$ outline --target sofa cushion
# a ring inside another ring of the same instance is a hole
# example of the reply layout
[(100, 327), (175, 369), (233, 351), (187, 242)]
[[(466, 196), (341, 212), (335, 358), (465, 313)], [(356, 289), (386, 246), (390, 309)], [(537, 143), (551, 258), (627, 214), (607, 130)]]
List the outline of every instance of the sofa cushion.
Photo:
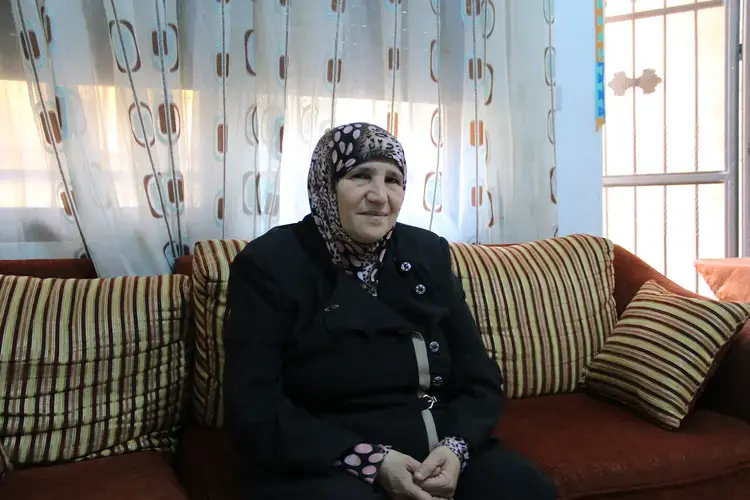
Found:
[(185, 337), (190, 320), (190, 279), (183, 276), (130, 277), (103, 279), (45, 279), (0, 275), (0, 381), (0, 436), (14, 465), (44, 464), (144, 450), (174, 450), (174, 433), (180, 423), (188, 379)]
[[(697, 410), (688, 417), (679, 431), (670, 431), (656, 425), (622, 406), (579, 393), (509, 401), (495, 432), (507, 445), (532, 459), (556, 480), (561, 499), (586, 498), (630, 498), (627, 492), (640, 499), (665, 498), (715, 499), (722, 498), (738, 498), (736, 491), (750, 491), (750, 427), (739, 420), (706, 410)], [(734, 490), (738, 483), (746, 487), (742, 490)], [(703, 492), (706, 496), (694, 496), (697, 491)], [(660, 492), (672, 492), (672, 496)], [(683, 497), (677, 494), (684, 490)]]
[(187, 496), (184, 492), (164, 455), (160, 453), (148, 452), (140, 452), (119, 456), (115, 456), (82, 462), (63, 464), (49, 467), (41, 466), (16, 471), (0, 483), (0, 498), (7, 499), (82, 500), (133, 500), (187, 500)]
[(240, 240), (206, 240), (197, 243), (194, 250), (193, 273), (195, 319), (195, 343), (196, 347), (193, 377), (193, 414), (197, 422), (209, 426), (219, 427), (223, 425), (222, 375), (224, 362), (223, 339), (223, 326), (227, 316), (227, 285), (230, 267), (234, 258), (248, 242)]
[(685, 297), (672, 293), (650, 280), (645, 283), (628, 306), (601, 350), (586, 369), (585, 386), (590, 392), (617, 400), (635, 408), (658, 423), (668, 428), (678, 428), (695, 403), (709, 377), (729, 342), (750, 317), (750, 304), (732, 303)]
[(12, 469), (12, 466), (9, 459), (7, 454), (1, 442), (0, 444), (0, 480), (4, 478)]
[(616, 321), (616, 307), (613, 293), (614, 289), (613, 244), (604, 238), (581, 235), (575, 235), (504, 247), (451, 243), (454, 271), (463, 283), (468, 303), (477, 322), (490, 355), (499, 363), (505, 378), (505, 393), (510, 398), (568, 392), (574, 391), (585, 367), (600, 348)]

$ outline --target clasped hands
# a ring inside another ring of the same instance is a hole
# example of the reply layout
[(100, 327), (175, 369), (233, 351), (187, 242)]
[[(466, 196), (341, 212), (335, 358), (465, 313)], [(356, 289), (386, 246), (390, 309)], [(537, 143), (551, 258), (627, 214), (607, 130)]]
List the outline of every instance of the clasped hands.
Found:
[(377, 482), (383, 487), (393, 500), (452, 500), (457, 484), (461, 467), (460, 460), (450, 449), (444, 446), (437, 446), (421, 464), (411, 457), (392, 449), (387, 455), (381, 467), (377, 477)]

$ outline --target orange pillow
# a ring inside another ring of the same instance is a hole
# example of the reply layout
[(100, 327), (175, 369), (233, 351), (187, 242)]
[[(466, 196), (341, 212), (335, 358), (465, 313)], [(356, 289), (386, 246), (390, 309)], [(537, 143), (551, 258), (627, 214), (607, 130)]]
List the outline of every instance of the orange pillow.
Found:
[(718, 299), (724, 301), (750, 303), (750, 258), (727, 258), (725, 259), (700, 259), (695, 261), (696, 270), (704, 279)]

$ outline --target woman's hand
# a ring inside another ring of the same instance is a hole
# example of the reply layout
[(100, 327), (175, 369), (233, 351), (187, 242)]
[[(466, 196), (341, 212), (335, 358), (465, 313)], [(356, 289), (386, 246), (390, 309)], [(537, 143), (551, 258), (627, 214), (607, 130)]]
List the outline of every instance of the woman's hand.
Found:
[(414, 476), (421, 464), (411, 457), (395, 450), (390, 450), (386, 456), (381, 466), (377, 476), (376, 481), (389, 495), (393, 500), (433, 500), (433, 495), (427, 492), (415, 483)]
[(437, 446), (430, 454), (420, 466), (414, 472), (413, 478), (416, 485), (429, 494), (435, 497), (442, 498), (453, 498), (461, 469), (461, 463), (458, 457), (447, 446)]

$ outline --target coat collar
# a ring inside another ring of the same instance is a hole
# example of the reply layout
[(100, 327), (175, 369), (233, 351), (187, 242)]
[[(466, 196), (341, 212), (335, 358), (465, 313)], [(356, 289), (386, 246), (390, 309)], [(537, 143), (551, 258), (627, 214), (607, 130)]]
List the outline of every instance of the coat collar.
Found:
[(298, 236), (307, 253), (325, 277), (329, 286), (320, 288), (322, 306), (326, 323), (331, 330), (355, 329), (373, 334), (376, 330), (394, 330), (406, 332), (440, 320), (448, 312), (441, 304), (437, 283), (426, 262), (430, 255), (421, 251), (404, 233), (409, 229), (400, 224), (396, 225), (379, 274), (378, 298), (372, 297), (352, 278), (334, 266), (324, 242), (312, 218), (309, 214), (300, 222)]
[(407, 227), (397, 223), (392, 239), (392, 243), (387, 254), (380, 272), (379, 298), (402, 316), (418, 322), (424, 325), (426, 319), (430, 321), (438, 321), (447, 313), (447, 309), (442, 306), (439, 283), (431, 269), (432, 258), (429, 253), (422, 251), (411, 238), (406, 237)]

